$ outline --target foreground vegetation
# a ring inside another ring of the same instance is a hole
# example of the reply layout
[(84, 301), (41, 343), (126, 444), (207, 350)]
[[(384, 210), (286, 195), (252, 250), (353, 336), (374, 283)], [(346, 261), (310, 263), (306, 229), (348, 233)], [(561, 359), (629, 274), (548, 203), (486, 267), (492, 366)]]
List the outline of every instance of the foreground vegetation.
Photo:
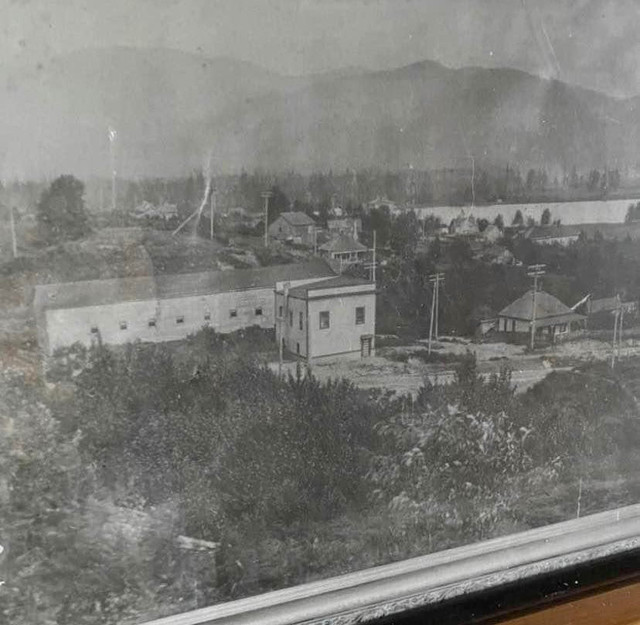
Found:
[[(0, 418), (4, 433), (0, 451), (2, 544), (7, 548), (1, 576), (7, 581), (0, 596), (0, 614), (10, 623), (114, 623), (180, 611), (466, 543), (635, 501), (640, 493), (635, 477), (640, 469), (638, 407), (633, 380), (638, 378), (640, 362), (629, 361), (614, 375), (599, 365), (552, 375), (526, 394), (515, 396), (508, 370), (484, 382), (471, 356), (460, 363), (454, 384), (423, 387), (416, 398), (362, 391), (339, 379), (322, 384), (303, 373), (283, 379), (253, 360), (250, 347), (257, 337), (222, 337), (207, 330), (192, 339), (188, 353), (177, 355), (165, 345), (133, 346), (116, 351), (103, 347), (60, 354), (47, 386), (4, 373), (0, 381)], [(202, 551), (185, 550), (178, 536), (202, 539), (211, 547)]]

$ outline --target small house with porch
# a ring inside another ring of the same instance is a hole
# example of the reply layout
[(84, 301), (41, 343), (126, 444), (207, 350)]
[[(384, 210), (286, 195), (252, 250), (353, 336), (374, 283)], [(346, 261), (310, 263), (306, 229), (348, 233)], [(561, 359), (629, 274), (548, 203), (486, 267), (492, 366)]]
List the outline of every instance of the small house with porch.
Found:
[(535, 322), (536, 334), (542, 338), (547, 338), (552, 341), (557, 338), (566, 336), (575, 331), (584, 328), (586, 317), (575, 312), (551, 294), (541, 291), (535, 292), (535, 310), (534, 306), (534, 291), (530, 290), (498, 313), (497, 328), (499, 332), (515, 335), (519, 334), (524, 335), (530, 334), (532, 322)]
[(328, 259), (338, 261), (344, 266), (365, 260), (368, 252), (368, 248), (358, 241), (347, 235), (342, 234), (335, 237), (320, 247), (319, 251), (322, 256)]

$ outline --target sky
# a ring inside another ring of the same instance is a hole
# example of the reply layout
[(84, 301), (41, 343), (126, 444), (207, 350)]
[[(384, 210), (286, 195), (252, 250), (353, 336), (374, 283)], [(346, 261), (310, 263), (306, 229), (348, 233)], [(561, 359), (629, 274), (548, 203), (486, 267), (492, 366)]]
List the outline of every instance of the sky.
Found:
[(227, 56), (249, 61), (280, 73), (298, 75), (346, 68), (387, 69), (431, 58), (451, 67), (474, 65), (490, 67), (512, 67), (550, 78), (556, 78), (619, 96), (640, 94), (640, 3), (636, 0), (1, 0), (0, 57), (11, 65), (35, 65), (54, 56), (89, 47), (128, 46), (173, 48), (213, 56)]

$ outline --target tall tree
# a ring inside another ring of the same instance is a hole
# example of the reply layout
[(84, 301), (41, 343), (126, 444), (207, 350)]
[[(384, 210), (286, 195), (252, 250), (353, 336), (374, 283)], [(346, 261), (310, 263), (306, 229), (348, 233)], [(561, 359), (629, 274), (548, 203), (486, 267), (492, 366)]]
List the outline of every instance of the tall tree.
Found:
[(523, 225), (524, 221), (523, 215), (519, 208), (515, 214), (512, 223), (513, 226), (519, 226)]
[(42, 193), (37, 208), (37, 218), (41, 228), (44, 239), (48, 242), (54, 242), (69, 239), (78, 239), (87, 234), (90, 230), (84, 203), (84, 185), (81, 181), (70, 175), (63, 175), (54, 180), (48, 188)]

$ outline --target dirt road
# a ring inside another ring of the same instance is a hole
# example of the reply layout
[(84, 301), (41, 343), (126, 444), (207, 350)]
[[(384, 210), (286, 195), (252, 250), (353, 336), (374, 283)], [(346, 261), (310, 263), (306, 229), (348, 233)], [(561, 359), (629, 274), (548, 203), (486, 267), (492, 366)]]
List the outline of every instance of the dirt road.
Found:
[[(486, 377), (499, 372), (502, 367), (508, 367), (512, 373), (512, 381), (518, 393), (523, 392), (542, 380), (553, 371), (568, 371), (581, 362), (609, 359), (612, 347), (608, 342), (588, 339), (560, 344), (529, 354), (524, 346), (501, 343), (476, 343), (463, 339), (441, 340), (433, 345), (438, 354), (462, 355), (468, 352), (475, 353), (480, 373)], [(427, 379), (433, 384), (453, 382), (455, 371), (455, 364), (426, 364), (418, 358), (412, 358), (411, 353), (425, 348), (424, 341), (418, 341), (415, 345), (380, 349), (377, 356), (366, 360), (325, 362), (313, 365), (312, 370), (315, 376), (322, 381), (332, 378), (346, 378), (362, 389), (381, 388), (401, 394), (415, 394)], [(626, 340), (621, 351), (621, 357), (640, 355), (640, 341)], [(408, 359), (405, 363), (388, 357), (394, 352), (407, 354)], [(295, 372), (296, 364), (292, 362), (284, 364), (284, 371)]]

